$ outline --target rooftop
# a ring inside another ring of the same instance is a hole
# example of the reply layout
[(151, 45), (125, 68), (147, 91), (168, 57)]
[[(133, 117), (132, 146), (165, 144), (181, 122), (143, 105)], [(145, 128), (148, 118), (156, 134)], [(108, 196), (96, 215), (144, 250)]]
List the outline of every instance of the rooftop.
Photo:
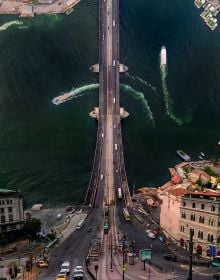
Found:
[(17, 191), (6, 189), (0, 188), (0, 194), (14, 193), (18, 192)]

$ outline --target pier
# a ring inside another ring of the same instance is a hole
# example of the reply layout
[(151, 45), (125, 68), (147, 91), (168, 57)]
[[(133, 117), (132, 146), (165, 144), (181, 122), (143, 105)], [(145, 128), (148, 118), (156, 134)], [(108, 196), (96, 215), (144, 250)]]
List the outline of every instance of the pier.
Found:
[(73, 11), (73, 7), (81, 1), (79, 0), (50, 0), (42, 2), (40, 1), (36, 3), (35, 4), (30, 2), (24, 1), (18, 2), (20, 1), (9, 0), (5, 0), (0, 2), (0, 14), (11, 14), (18, 15), (21, 17), (33, 17), (34, 15), (47, 14), (59, 14), (66, 13), (67, 15)]

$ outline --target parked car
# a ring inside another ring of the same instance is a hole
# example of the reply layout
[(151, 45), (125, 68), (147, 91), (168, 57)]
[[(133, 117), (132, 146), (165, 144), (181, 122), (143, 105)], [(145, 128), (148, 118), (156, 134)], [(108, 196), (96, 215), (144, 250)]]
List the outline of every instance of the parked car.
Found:
[(214, 267), (220, 267), (220, 256), (215, 256), (211, 262), (211, 265)]
[(169, 254), (167, 254), (163, 256), (164, 258), (165, 259), (171, 261), (175, 261), (176, 263), (177, 259), (177, 256), (175, 255)]
[(49, 267), (48, 266), (48, 262), (47, 264), (44, 260), (40, 260), (37, 262), (37, 266), (41, 268)]
[(150, 230), (146, 230), (147, 236), (151, 238), (152, 239), (154, 239), (158, 236)]

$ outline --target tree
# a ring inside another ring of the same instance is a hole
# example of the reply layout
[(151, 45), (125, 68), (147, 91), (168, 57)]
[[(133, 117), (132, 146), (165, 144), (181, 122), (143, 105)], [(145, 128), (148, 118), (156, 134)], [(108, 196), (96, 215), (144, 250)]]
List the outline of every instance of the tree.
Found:
[(23, 229), (25, 234), (31, 236), (29, 237), (35, 238), (38, 232), (40, 232), (41, 228), (41, 220), (36, 218), (32, 218), (32, 219), (25, 222), (24, 225)]
[(4, 246), (5, 245), (8, 243), (8, 239), (6, 235), (4, 233), (0, 233), (0, 244)]
[(56, 237), (56, 233), (54, 232), (49, 233), (47, 234), (47, 238), (50, 240), (54, 240)]
[(210, 176), (215, 176), (216, 175), (212, 168), (209, 166), (205, 166), (204, 171)]

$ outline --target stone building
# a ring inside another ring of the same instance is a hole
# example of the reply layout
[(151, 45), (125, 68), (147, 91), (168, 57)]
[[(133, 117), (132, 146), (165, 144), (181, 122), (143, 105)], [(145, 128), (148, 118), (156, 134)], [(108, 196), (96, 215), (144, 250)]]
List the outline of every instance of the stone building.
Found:
[(22, 228), (24, 222), (24, 218), (23, 205), (21, 193), (16, 191), (4, 189), (0, 189), (0, 233), (3, 232), (9, 232), (18, 230)]
[(161, 227), (167, 235), (167, 236), (171, 237), (176, 240), (179, 240), (179, 225), (180, 213), (181, 199), (182, 197), (187, 191), (180, 186), (182, 185), (179, 185), (179, 187), (169, 189), (164, 191), (160, 193), (160, 197), (163, 201), (160, 207), (161, 207), (160, 212), (160, 225)]
[(184, 244), (188, 244), (190, 229), (192, 229), (193, 235), (194, 247), (197, 248), (204, 252), (209, 248), (209, 245), (213, 243), (217, 245), (217, 249), (220, 244), (220, 193), (211, 191), (205, 191), (201, 192), (190, 192), (184, 195), (181, 200), (180, 213), (179, 227), (180, 237), (180, 243)]

